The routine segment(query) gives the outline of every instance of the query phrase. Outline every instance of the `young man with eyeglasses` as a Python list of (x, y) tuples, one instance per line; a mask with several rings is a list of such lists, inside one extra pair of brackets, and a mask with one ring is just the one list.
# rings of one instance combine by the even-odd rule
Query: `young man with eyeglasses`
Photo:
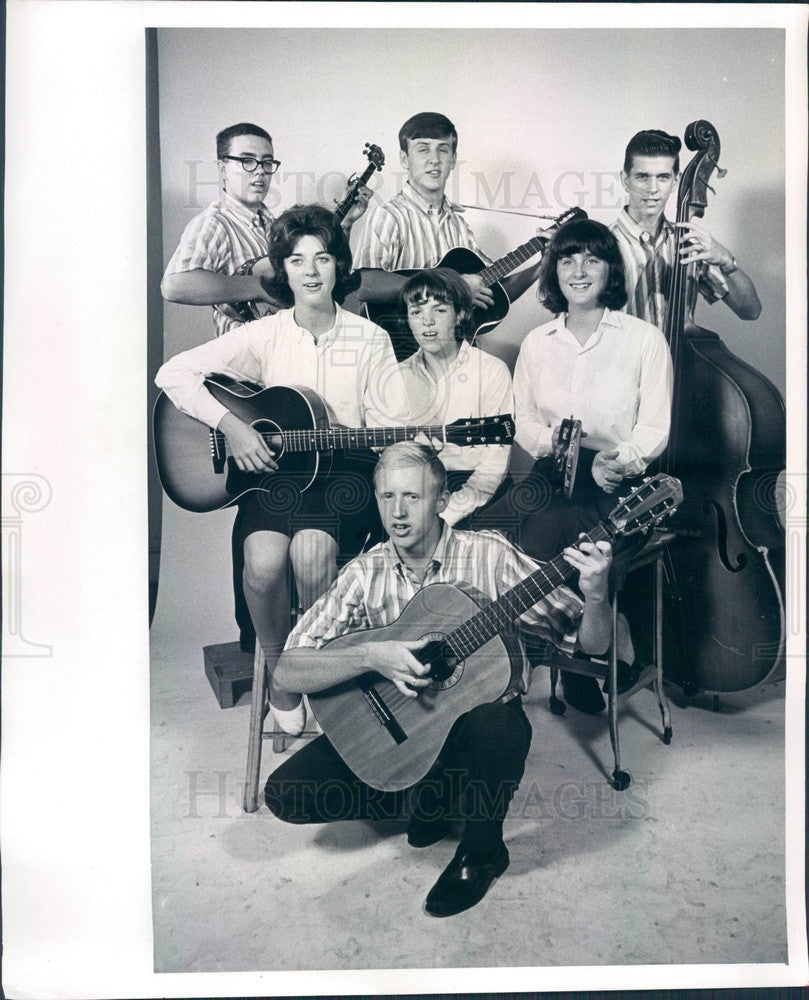
[[(262, 127), (249, 123), (239, 123), (220, 131), (216, 137), (220, 190), (217, 199), (187, 224), (178, 247), (168, 263), (161, 286), (165, 300), (184, 304), (213, 306), (216, 336), (243, 322), (226, 305), (247, 302), (256, 303), (258, 316), (274, 311), (277, 307), (268, 296), (259, 279), (271, 273), (267, 260), (268, 236), (273, 217), (264, 203), (273, 176), (281, 164), (274, 156), (272, 138)], [(347, 230), (364, 213), (371, 191), (364, 187), (359, 189), (357, 201), (346, 216), (342, 226)], [(261, 257), (248, 275), (238, 273), (244, 263)]]

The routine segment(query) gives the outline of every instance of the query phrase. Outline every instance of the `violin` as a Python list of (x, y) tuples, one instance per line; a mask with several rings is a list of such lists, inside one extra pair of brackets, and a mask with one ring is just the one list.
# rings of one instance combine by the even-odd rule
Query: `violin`
[[(697, 294), (697, 264), (674, 264), (666, 329), (674, 366), (674, 387), (671, 432), (661, 468), (682, 480), (684, 499), (669, 528), (679, 537), (669, 546), (664, 673), (690, 696), (700, 690), (716, 693), (742, 690), (776, 677), (783, 666), (785, 639), (784, 588), (785, 534), (775, 501), (777, 481), (785, 466), (785, 405), (779, 391), (765, 376), (728, 350), (717, 334), (694, 323)], [(684, 223), (704, 214), (711, 175), (719, 169), (720, 140), (713, 124), (700, 119), (687, 126), (684, 144), (695, 153), (683, 172), (678, 190), (677, 220)], [(682, 229), (676, 228), (675, 262), (679, 261)]]

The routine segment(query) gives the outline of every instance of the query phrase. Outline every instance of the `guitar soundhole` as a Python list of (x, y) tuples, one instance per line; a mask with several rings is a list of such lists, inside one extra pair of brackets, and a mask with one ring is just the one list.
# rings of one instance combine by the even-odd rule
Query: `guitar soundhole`
[(259, 419), (252, 422), (253, 427), (263, 438), (272, 455), (273, 459), (277, 461), (284, 451), (284, 442), (282, 430), (278, 424), (271, 420), (267, 419)]
[(427, 646), (417, 654), (419, 660), (424, 663), (430, 663), (431, 667), (430, 673), (431, 683), (427, 690), (443, 690), (451, 687), (458, 682), (463, 672), (463, 660), (458, 658), (441, 633), (429, 633), (419, 638), (429, 640)]

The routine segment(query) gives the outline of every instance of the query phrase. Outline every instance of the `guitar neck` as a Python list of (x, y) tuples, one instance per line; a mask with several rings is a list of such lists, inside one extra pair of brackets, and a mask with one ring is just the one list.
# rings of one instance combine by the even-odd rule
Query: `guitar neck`
[[(290, 429), (279, 432), (260, 432), (268, 444), (281, 438), (286, 452), (298, 453), (369, 448), (383, 448), (398, 442), (412, 440), (420, 434), (451, 442), (454, 438), (471, 439), (468, 443), (480, 444), (492, 436), (490, 431), (483, 433), (472, 424), (463, 426), (425, 425), (387, 427), (347, 427), (333, 426), (324, 428)], [(212, 431), (219, 451), (227, 451), (227, 440), (221, 431)], [(500, 438), (511, 441), (504, 427), (495, 440), (496, 444)]]
[[(465, 659), (496, 635), (515, 622), (517, 618), (557, 587), (571, 578), (577, 572), (560, 554), (503, 594), (446, 636), (446, 641), (459, 658)], [(587, 533), (585, 539), (593, 542), (611, 539), (611, 534), (605, 524), (601, 523)]]
[(355, 202), (359, 188), (365, 184), (370, 178), (376, 169), (375, 163), (369, 163), (361, 176), (357, 179), (350, 192), (334, 210), (334, 215), (337, 217), (338, 221), (342, 221)]
[(316, 429), (300, 429), (284, 430), (283, 437), (286, 450), (293, 452), (303, 452), (385, 447), (398, 442), (412, 440), (420, 433), (444, 440), (453, 430), (440, 425), (420, 425), (415, 426), (381, 427), (342, 427), (338, 426)]
[(546, 234), (539, 234), (482, 270), (479, 274), (485, 284), (490, 285), (509, 274), (537, 253), (544, 250), (550, 240), (550, 236)]

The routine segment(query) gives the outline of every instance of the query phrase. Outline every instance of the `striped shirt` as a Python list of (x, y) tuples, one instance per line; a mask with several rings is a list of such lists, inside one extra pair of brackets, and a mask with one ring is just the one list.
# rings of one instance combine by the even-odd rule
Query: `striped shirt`
[[(400, 368), (409, 400), (410, 419), (416, 424), (448, 424), (462, 418), (488, 416), (513, 413), (512, 381), (507, 365), (500, 359), (472, 346), (465, 340), (460, 344), (457, 356), (436, 381), (427, 366), (422, 349), (400, 363)], [(471, 476), (459, 489), (451, 493), (449, 504), (441, 516), (450, 524), (454, 525), (488, 502), (505, 478), (511, 449), (509, 445), (486, 445), (462, 446), (448, 442), (441, 451), (441, 459), (447, 471), (471, 471)]]
[[(619, 245), (623, 259), (628, 300), (625, 311), (656, 326), (665, 332), (675, 256), (675, 228), (663, 217), (660, 232), (654, 237), (633, 220), (625, 207), (611, 227)], [(701, 265), (697, 271), (699, 293), (711, 304), (727, 295), (728, 286), (720, 269), (714, 265), (706, 266)]]
[[(240, 266), (253, 258), (266, 256), (268, 251), (268, 234), (273, 218), (266, 206), (261, 206), (257, 212), (252, 212), (226, 192), (220, 192), (219, 198), (187, 224), (180, 241), (166, 268), (167, 275), (200, 269), (230, 275), (234, 275)], [(213, 316), (217, 337), (231, 328), (242, 324), (223, 313), (219, 305), (213, 305)]]
[[(409, 602), (422, 587), (437, 583), (471, 586), (484, 598), (494, 600), (538, 569), (540, 564), (515, 547), (499, 531), (457, 531), (446, 524), (422, 582), (415, 581), (407, 571), (390, 539), (361, 554), (345, 566), (329, 590), (304, 614), (288, 637), (285, 649), (307, 647), (319, 649), (331, 639), (351, 632), (382, 627), (398, 619)], [(524, 613), (518, 621), (520, 630), (551, 643), (568, 657), (574, 652), (583, 603), (567, 586), (559, 586)], [(513, 690), (525, 693), (530, 685), (530, 668), (523, 654), (522, 674)]]
[(431, 268), (437, 266), (447, 252), (456, 247), (468, 248), (488, 262), (477, 245), (473, 233), (459, 213), (462, 211), (444, 196), (440, 208), (434, 208), (406, 181), (401, 192), (388, 201), (378, 206), (367, 222), (362, 239), (354, 255), (354, 269), (369, 268), (387, 270)]

